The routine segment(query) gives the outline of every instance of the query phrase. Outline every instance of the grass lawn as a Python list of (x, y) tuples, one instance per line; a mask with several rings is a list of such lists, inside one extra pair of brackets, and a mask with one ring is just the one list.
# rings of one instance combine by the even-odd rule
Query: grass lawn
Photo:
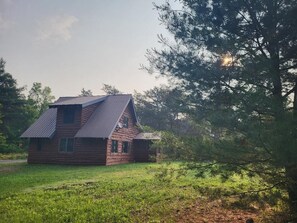
[(70, 166), (48, 165), (30, 165), (23, 163), (17, 164), (0, 164), (0, 222), (177, 222), (177, 213), (192, 205), (199, 198), (203, 197), (203, 188), (222, 188), (227, 189), (247, 187), (249, 179), (232, 180), (222, 183), (216, 178), (196, 179), (192, 174), (170, 181), (160, 181), (154, 177), (154, 168), (158, 168), (161, 164), (130, 164), (111, 166)]

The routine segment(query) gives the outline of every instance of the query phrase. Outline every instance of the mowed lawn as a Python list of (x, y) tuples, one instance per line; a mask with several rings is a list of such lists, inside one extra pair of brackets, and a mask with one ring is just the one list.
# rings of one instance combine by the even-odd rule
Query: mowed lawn
[[(21, 162), (20, 164), (0, 164), (0, 222), (176, 222), (176, 213), (192, 205), (200, 197), (204, 197), (201, 193), (201, 188), (218, 187), (227, 189), (237, 187), (242, 187), (249, 180), (243, 180), (221, 183), (219, 179), (215, 178), (196, 179), (192, 173), (171, 181), (159, 181), (154, 175), (156, 168), (160, 167), (160, 164), (130, 164), (111, 166), (70, 166), (48, 165), (29, 165)], [(173, 167), (179, 165), (174, 163)]]

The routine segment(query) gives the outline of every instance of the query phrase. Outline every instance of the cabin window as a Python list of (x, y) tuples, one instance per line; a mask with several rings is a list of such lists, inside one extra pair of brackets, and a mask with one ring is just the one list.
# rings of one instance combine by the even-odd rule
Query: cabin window
[(65, 124), (69, 124), (74, 123), (75, 115), (75, 110), (73, 109), (66, 108), (68, 109), (64, 109), (63, 112), (63, 123)]
[(118, 141), (116, 140), (112, 140), (111, 151), (113, 153), (118, 153)]
[(62, 152), (73, 152), (74, 143), (74, 139), (72, 138), (62, 138), (60, 141), (59, 151)]
[(127, 141), (123, 142), (122, 143), (122, 153), (128, 153), (129, 151), (129, 142), (125, 142)]
[(124, 128), (128, 128), (128, 126), (129, 118), (125, 116), (124, 115), (123, 122), (123, 126)]

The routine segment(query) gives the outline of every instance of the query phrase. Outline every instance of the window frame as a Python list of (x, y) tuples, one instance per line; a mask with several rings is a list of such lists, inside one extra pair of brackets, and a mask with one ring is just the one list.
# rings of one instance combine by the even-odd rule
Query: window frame
[(124, 128), (128, 128), (129, 126), (129, 117), (125, 116), (123, 118), (123, 126)]
[[(130, 152), (130, 148), (129, 150), (130, 146), (130, 143), (127, 141), (123, 141), (122, 144), (122, 153), (127, 154)], [(124, 146), (125, 145), (127, 146)]]
[[(74, 150), (74, 138), (61, 138), (59, 144), (59, 152), (62, 153), (72, 153)], [(62, 143), (66, 143), (65, 144), (63, 147), (63, 151), (62, 148)]]
[(111, 153), (118, 153), (118, 140), (112, 140), (111, 145)]

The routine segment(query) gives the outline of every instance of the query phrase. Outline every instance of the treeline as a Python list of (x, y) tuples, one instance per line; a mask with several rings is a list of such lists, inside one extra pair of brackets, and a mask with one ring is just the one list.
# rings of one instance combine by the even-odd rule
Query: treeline
[(17, 82), (10, 73), (5, 71), (5, 62), (1, 57), (0, 62), (0, 153), (21, 152), (26, 148), (26, 141), (20, 139), (20, 135), (29, 127), (47, 108), (49, 103), (50, 103), (54, 100), (54, 96), (52, 94), (51, 90), (48, 86), (43, 87), (41, 83), (33, 83), (33, 85), (29, 92), (28, 96), (24, 95), (25, 87), (18, 87)]

